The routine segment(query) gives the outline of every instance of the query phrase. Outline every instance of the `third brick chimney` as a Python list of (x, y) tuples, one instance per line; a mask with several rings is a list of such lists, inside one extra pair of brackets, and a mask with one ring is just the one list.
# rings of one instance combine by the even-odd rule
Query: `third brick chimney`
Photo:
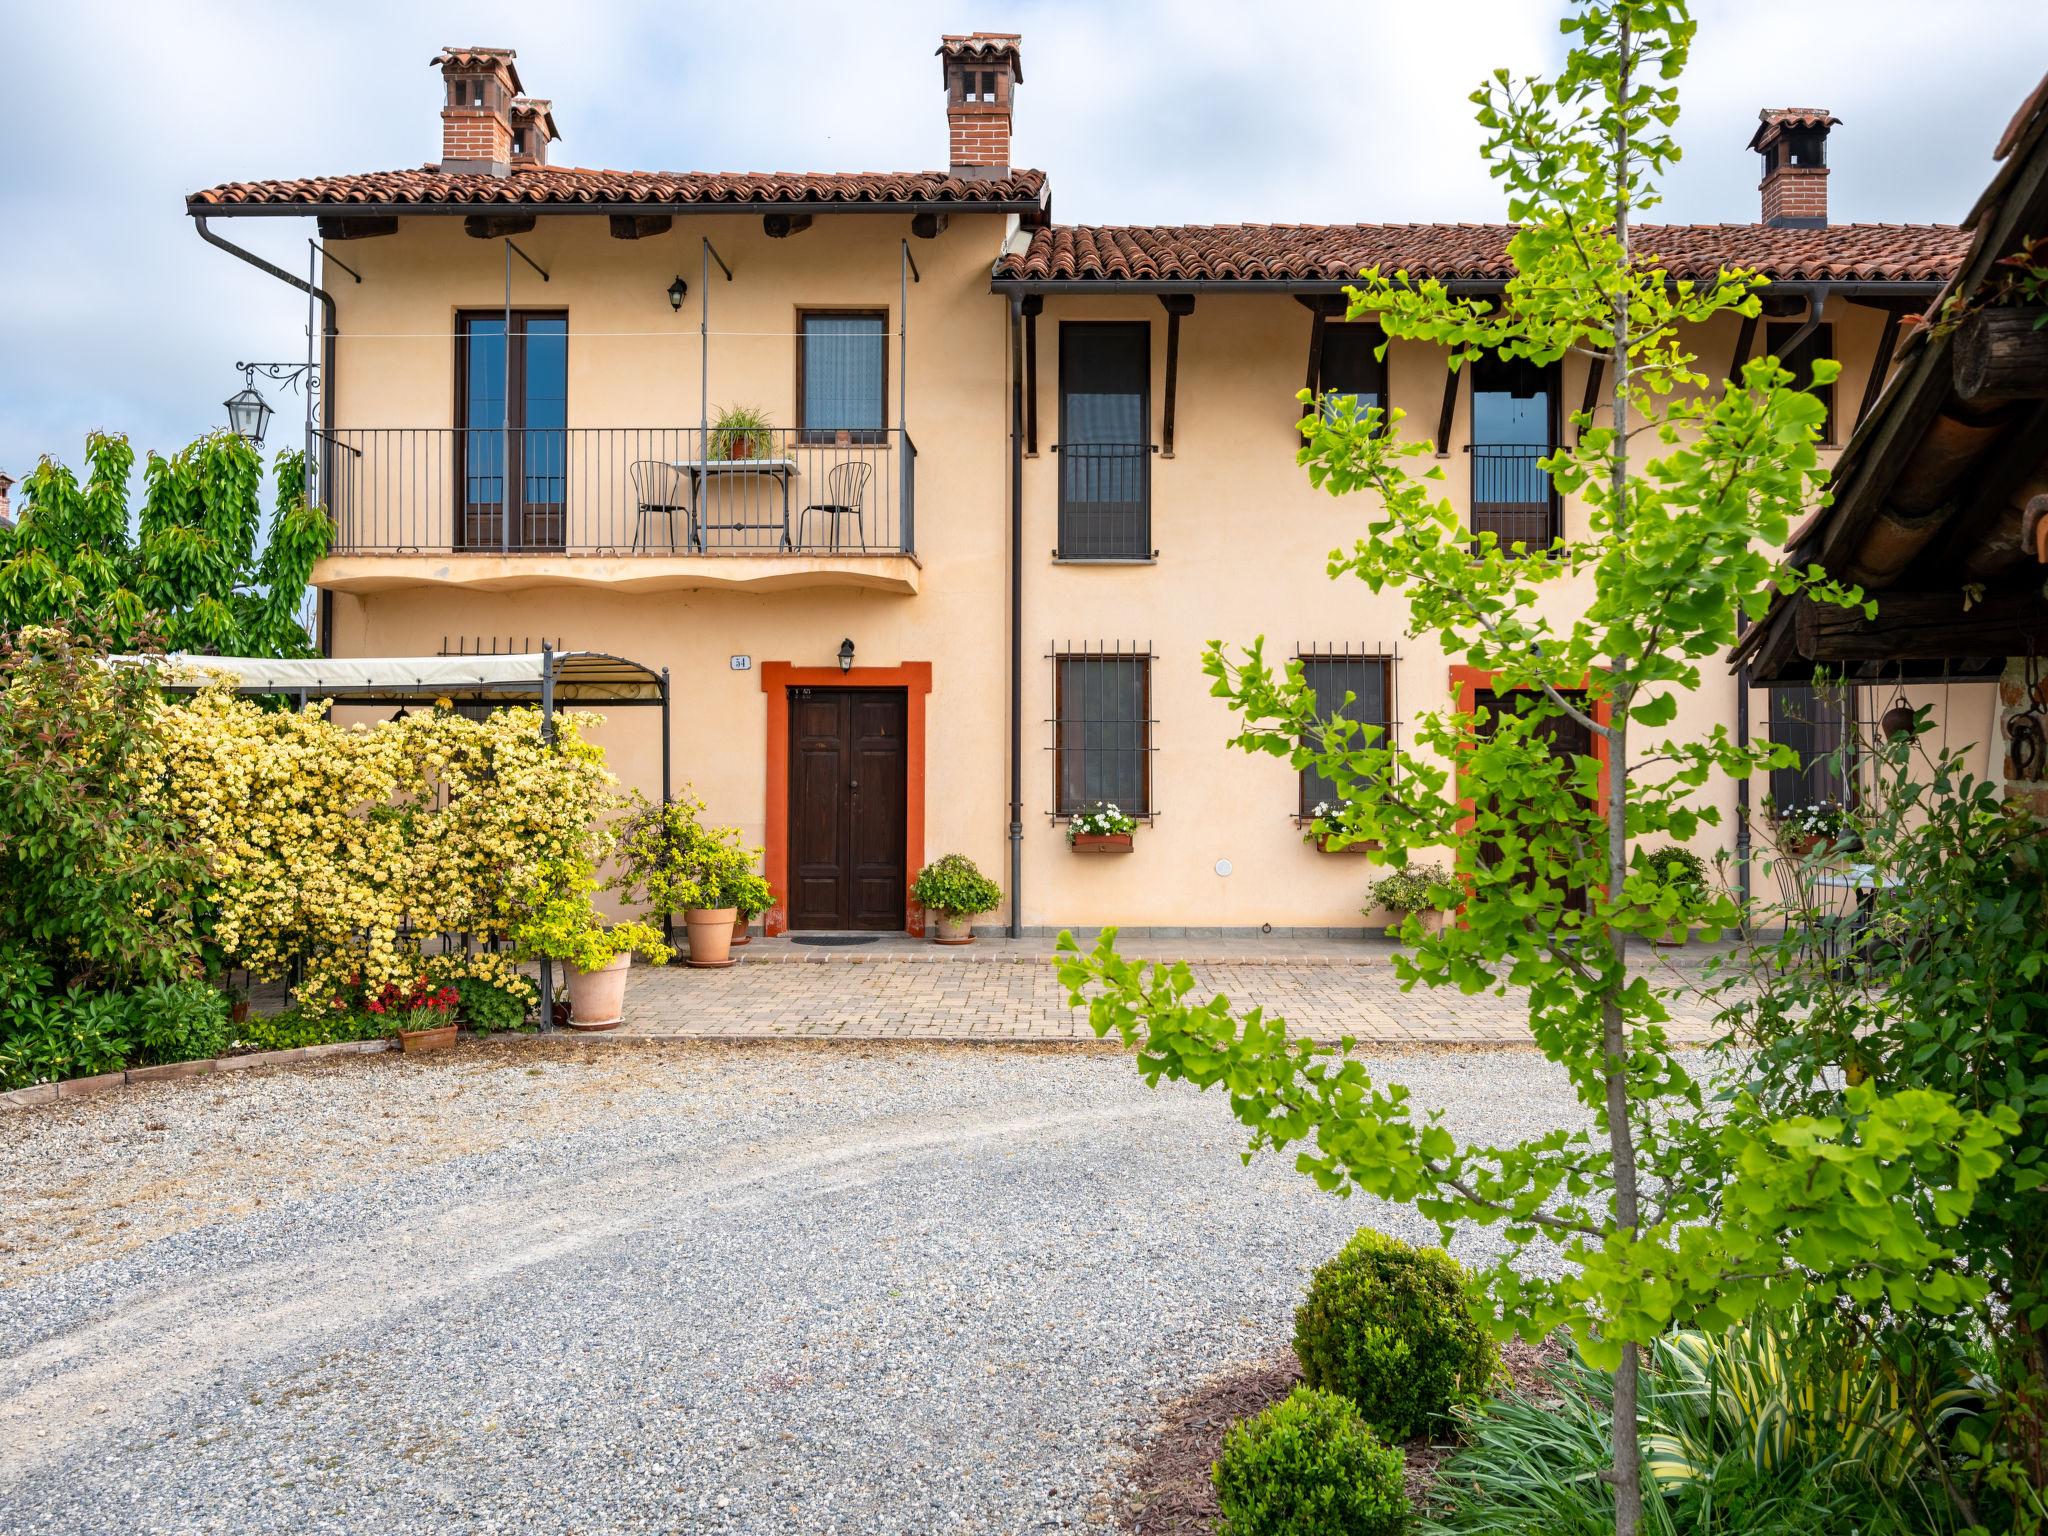
[(1760, 185), (1762, 223), (1772, 227), (1819, 228), (1828, 224), (1826, 147), (1829, 130), (1840, 122), (1825, 109), (1785, 108), (1760, 110), (1759, 125), (1748, 146), (1762, 155), (1763, 179)]
[(1009, 174), (1014, 85), (1021, 83), (1020, 34), (979, 32), (965, 35), (945, 35), (937, 52), (942, 60), (947, 99), (951, 174), (968, 179), (993, 179)]

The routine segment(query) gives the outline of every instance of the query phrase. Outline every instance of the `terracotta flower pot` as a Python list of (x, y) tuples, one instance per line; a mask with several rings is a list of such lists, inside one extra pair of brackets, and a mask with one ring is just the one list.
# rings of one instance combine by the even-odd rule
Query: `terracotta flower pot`
[(1113, 834), (1091, 834), (1084, 833), (1073, 836), (1071, 846), (1076, 853), (1110, 854), (1129, 853), (1133, 847), (1133, 835), (1129, 833)]
[[(1440, 909), (1421, 909), (1415, 913), (1425, 936), (1435, 935), (1441, 932), (1444, 926), (1447, 914)], [(1397, 911), (1394, 914), (1395, 921), (1389, 926), (1389, 936), (1398, 938), (1410, 913)]]
[(957, 915), (935, 912), (934, 942), (943, 945), (965, 945), (974, 942), (972, 930), (972, 914)]
[(421, 1030), (401, 1030), (398, 1034), (401, 1051), (407, 1053), (446, 1049), (454, 1046), (458, 1032), (458, 1025), (452, 1023)]
[(1379, 851), (1382, 845), (1376, 840), (1368, 839), (1355, 840), (1341, 847), (1335, 846), (1330, 834), (1320, 834), (1315, 839), (1315, 846), (1319, 852), (1335, 854), (1368, 854)]
[(1690, 929), (1688, 925), (1680, 924), (1672, 924), (1655, 940), (1659, 947), (1679, 947), (1690, 941)]
[(731, 943), (733, 947), (745, 946), (751, 942), (750, 917), (744, 912), (740, 912), (735, 918)]
[(607, 1030), (618, 1026), (622, 1018), (624, 993), (631, 959), (630, 952), (621, 952), (611, 963), (599, 970), (585, 971), (570, 965), (567, 980), (570, 999), (569, 1028), (590, 1031)]
[(725, 967), (735, 963), (730, 953), (738, 910), (734, 908), (686, 909), (685, 916), (689, 966), (700, 968)]

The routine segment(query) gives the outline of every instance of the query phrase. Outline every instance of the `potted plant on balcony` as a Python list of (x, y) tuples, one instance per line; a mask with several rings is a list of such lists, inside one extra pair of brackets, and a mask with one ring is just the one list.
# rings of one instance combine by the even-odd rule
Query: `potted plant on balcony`
[(1371, 887), (1372, 904), (1362, 910), (1368, 915), (1380, 910), (1392, 911), (1402, 920), (1387, 929), (1389, 937), (1399, 937), (1408, 915), (1415, 915), (1421, 933), (1427, 935), (1441, 931), (1446, 915), (1442, 902), (1452, 898), (1454, 893), (1441, 866), (1432, 863), (1412, 865), (1391, 871)]
[(1854, 834), (1847, 810), (1839, 803), (1827, 801), (1774, 812), (1778, 847), (1789, 856), (1803, 858), (1817, 851), (1823, 854), (1854, 851), (1860, 845)]
[(599, 887), (587, 862), (561, 861), (544, 866), (539, 887), (528, 894), (512, 933), (515, 952), (520, 959), (550, 958), (567, 966), (571, 1028), (586, 1030), (614, 1029), (621, 1020), (630, 957), (637, 952), (651, 964), (665, 964), (673, 953), (656, 928), (635, 919), (608, 923), (597, 911), (592, 898)]
[(1096, 802), (1093, 806), (1075, 813), (1069, 819), (1067, 834), (1070, 847), (1079, 853), (1126, 853), (1132, 850), (1136, 820), (1112, 803)]
[(1688, 914), (1696, 911), (1707, 894), (1708, 887), (1705, 861), (1690, 849), (1678, 846), (1656, 849), (1643, 858), (1643, 869), (1655, 877), (1659, 885), (1676, 893), (1679, 898), (1678, 911), (1656, 943), (1668, 947), (1683, 945), (1690, 937)]
[(623, 867), (622, 884), (629, 894), (644, 889), (655, 916), (684, 917), (690, 965), (699, 968), (728, 966), (734, 963), (730, 953), (743, 901), (759, 900), (765, 885), (755, 871), (762, 850), (742, 846), (737, 827), (710, 828), (703, 825), (704, 804), (686, 791), (669, 804), (656, 806), (640, 800), (624, 824), (620, 844)]
[(734, 947), (747, 945), (751, 940), (750, 927), (753, 921), (774, 905), (774, 893), (765, 876), (750, 871), (745, 877), (735, 883), (732, 895), (737, 910), (732, 941)]
[(763, 411), (754, 406), (731, 405), (721, 408), (711, 427), (707, 457), (715, 461), (738, 462), (767, 459), (774, 456), (774, 429)]
[(1303, 840), (1310, 843), (1320, 852), (1336, 854), (1369, 854), (1380, 850), (1382, 845), (1366, 825), (1362, 807), (1349, 800), (1341, 800), (1333, 803), (1319, 801), (1310, 811), (1303, 824)]
[(998, 908), (1004, 896), (998, 884), (984, 875), (968, 857), (950, 853), (926, 865), (919, 873), (910, 893), (919, 906), (937, 918), (933, 940), (938, 944), (961, 945), (973, 943), (972, 917)]

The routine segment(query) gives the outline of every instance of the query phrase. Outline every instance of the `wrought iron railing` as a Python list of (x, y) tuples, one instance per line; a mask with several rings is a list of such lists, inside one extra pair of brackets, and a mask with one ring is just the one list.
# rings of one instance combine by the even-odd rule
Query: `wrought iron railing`
[(743, 432), (682, 428), (341, 428), (316, 434), (326, 474), (335, 553), (567, 553), (608, 555), (914, 553), (914, 444), (901, 428), (827, 434), (780, 428)]
[(1558, 531), (1558, 505), (1550, 478), (1538, 465), (1556, 450), (1547, 444), (1473, 444), (1468, 447), (1472, 463), (1470, 527), (1475, 535), (1491, 530), (1504, 549), (1518, 542), (1533, 550), (1548, 549)]
[(1067, 560), (1145, 560), (1153, 555), (1150, 533), (1150, 466), (1153, 449), (1148, 443), (1105, 443), (1063, 442), (1054, 448), (1060, 459), (1059, 490), (1059, 558)]

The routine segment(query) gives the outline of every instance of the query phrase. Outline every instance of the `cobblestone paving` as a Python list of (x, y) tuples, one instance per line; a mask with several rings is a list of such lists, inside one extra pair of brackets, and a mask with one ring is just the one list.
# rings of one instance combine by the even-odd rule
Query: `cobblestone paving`
[[(814, 964), (744, 962), (728, 970), (635, 969), (628, 986), (623, 1033), (658, 1037), (1039, 1040), (1094, 1039), (1084, 1014), (1070, 1009), (1048, 958), (1020, 956), (946, 962), (892, 956)], [(1468, 997), (1449, 989), (1403, 991), (1385, 956), (1375, 954), (1364, 960), (1309, 957), (1275, 961), (1216, 959), (1192, 964), (1200, 997), (1222, 992), (1239, 1009), (1256, 1004), (1283, 1015), (1295, 1029), (1329, 1041), (1346, 1035), (1374, 1044), (1526, 1043), (1526, 997), (1520, 989)], [(1691, 996), (1674, 1010), (1673, 1038), (1699, 1042), (1713, 1036), (1711, 1003)], [(1696, 967), (1666, 969), (1666, 976), (1698, 982)]]

